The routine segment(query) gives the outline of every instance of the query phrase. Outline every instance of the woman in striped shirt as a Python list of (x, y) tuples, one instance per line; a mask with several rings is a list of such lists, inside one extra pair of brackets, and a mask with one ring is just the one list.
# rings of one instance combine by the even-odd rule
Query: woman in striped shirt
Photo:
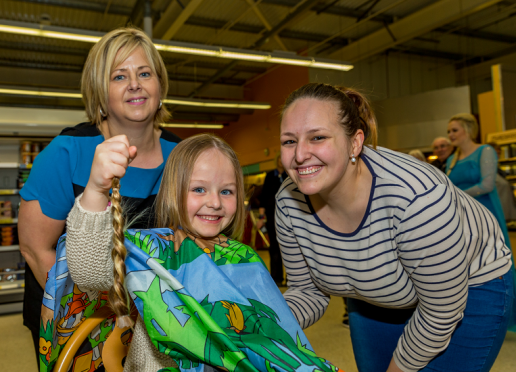
[(281, 127), (281, 158), (289, 177), (277, 193), (276, 226), (289, 286), (285, 299), (302, 327), (308, 327), (319, 319), (327, 308), (330, 295), (348, 297), (351, 335), (356, 361), (360, 371), (489, 371), (504, 340), (514, 294), (510, 253), (496, 220), (483, 206), (457, 188), (438, 170), (409, 156), (382, 148), (376, 148), (376, 119), (366, 99), (354, 90), (324, 84), (310, 83), (290, 94), (283, 109)]

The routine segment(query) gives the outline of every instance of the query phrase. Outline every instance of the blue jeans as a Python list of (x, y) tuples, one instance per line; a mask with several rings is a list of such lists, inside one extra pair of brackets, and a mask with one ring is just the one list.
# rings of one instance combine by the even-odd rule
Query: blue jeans
[[(514, 297), (514, 289), (513, 272), (512, 267), (509, 272), (502, 276), (481, 285), (469, 288), (468, 297), (463, 319), (459, 322), (451, 338), (448, 348), (436, 356), (422, 371), (453, 371), (458, 372), (475, 371), (488, 372), (493, 364), (503, 343), (507, 329)], [(415, 309), (390, 309), (378, 307), (356, 299), (348, 299), (349, 322), (353, 349), (359, 372), (383, 372), (387, 370), (400, 336)]]

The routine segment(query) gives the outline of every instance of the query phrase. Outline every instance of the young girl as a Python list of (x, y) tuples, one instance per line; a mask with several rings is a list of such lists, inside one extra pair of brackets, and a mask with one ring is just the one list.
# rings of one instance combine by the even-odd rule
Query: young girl
[[(157, 225), (173, 229), (136, 230), (127, 232), (129, 256), (123, 243), (124, 235), (117, 190), (117, 177), (122, 177), (135, 152), (122, 137), (117, 151), (97, 154), (90, 181), (83, 194), (78, 197), (67, 221), (66, 256), (69, 272), (74, 283), (80, 290), (103, 291), (110, 290), (110, 304), (117, 316), (117, 325), (129, 314), (126, 283), (139, 312), (133, 337), (123, 371), (154, 372), (166, 368), (178, 368), (171, 354), (183, 370), (191, 370), (200, 361), (204, 363), (205, 372), (213, 365), (228, 370), (269, 370), (274, 366), (280, 370), (292, 372), (303, 366), (325, 371), (336, 370), (306, 348), (307, 341), (258, 256), (249, 248), (233, 240), (241, 234), (245, 217), (243, 176), (236, 154), (222, 139), (210, 134), (202, 134), (182, 141), (174, 148), (165, 167), (160, 190), (156, 199)], [(172, 281), (178, 280), (179, 288), (166, 289), (167, 279), (163, 280), (163, 267), (173, 274)], [(156, 259), (161, 263), (159, 279), (143, 266)], [(193, 341), (199, 334), (192, 322), (208, 329), (208, 337)], [(113, 179), (113, 204), (109, 205), (109, 189)], [(189, 309), (192, 296), (200, 303)], [(130, 244), (137, 241), (141, 249), (134, 250)], [(264, 361), (255, 368), (257, 357), (262, 357)], [(230, 347), (215, 348), (217, 341)], [(171, 300), (171, 296), (178, 296), (183, 303)], [(253, 275), (252, 266), (257, 264), (260, 268)], [(246, 357), (239, 349), (255, 355)], [(189, 292), (182, 292), (181, 281)], [(134, 263), (138, 254), (144, 259)], [(207, 328), (207, 323), (215, 324), (215, 328)]]
[[(156, 200), (158, 226), (170, 226), (175, 232), (173, 238), (178, 243), (182, 242), (187, 235), (206, 251), (210, 252), (210, 240), (217, 239), (221, 233), (234, 238), (242, 232), (244, 217), (244, 193), (243, 178), (238, 160), (233, 150), (222, 140), (214, 135), (202, 134), (180, 142), (173, 151), (165, 167), (161, 187)], [(115, 186), (113, 205), (109, 205), (109, 191), (114, 177), (122, 177), (135, 152), (123, 138), (118, 138), (118, 150), (96, 154), (89, 183), (82, 195), (78, 197), (67, 219), (67, 235), (66, 246), (69, 271), (74, 282), (82, 289), (103, 291), (110, 290), (110, 303), (117, 316), (128, 315), (127, 300), (124, 282), (126, 268), (124, 262), (126, 251), (123, 243), (123, 221), (119, 221), (118, 228), (113, 229), (112, 215), (121, 216), (112, 209), (120, 207)], [(177, 366), (171, 358), (161, 353), (152, 345), (141, 317), (138, 317), (132, 342), (124, 371), (157, 371), (163, 368)], [(113, 233), (122, 234), (122, 238), (113, 238)], [(180, 244), (174, 244), (177, 251)]]

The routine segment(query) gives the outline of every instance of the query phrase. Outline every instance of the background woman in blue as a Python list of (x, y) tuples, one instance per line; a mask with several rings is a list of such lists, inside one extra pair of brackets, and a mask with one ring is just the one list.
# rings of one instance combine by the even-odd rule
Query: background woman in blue
[[(456, 147), (457, 151), (447, 159), (446, 172), (452, 183), (484, 205), (496, 218), (504, 235), (506, 245), (510, 248), (511, 246), (502, 206), (497, 192), (495, 183), (498, 166), (498, 158), (495, 149), (488, 145), (482, 145), (475, 143), (479, 130), (476, 118), (472, 114), (463, 113), (453, 116), (450, 120), (448, 126), (448, 135), (452, 145)], [(510, 331), (516, 331), (516, 313), (513, 305), (513, 314), (510, 325)]]
[[(24, 314), (24, 323), (32, 332), (36, 354), (39, 347), (39, 326), (42, 298), (47, 272), (55, 262), (55, 245), (59, 236), (63, 233), (66, 217), (73, 206), (75, 197), (84, 191), (90, 181), (90, 171), (107, 158), (127, 167), (127, 157), (117, 156), (117, 152), (124, 152), (132, 161), (121, 184), (121, 193), (132, 212), (138, 214), (152, 205), (160, 185), (164, 163), (171, 151), (179, 140), (176, 136), (159, 128), (159, 124), (170, 115), (162, 103), (168, 92), (168, 78), (164, 63), (152, 42), (142, 31), (132, 28), (121, 28), (108, 33), (91, 49), (84, 68), (81, 86), (88, 122), (63, 130), (37, 158), (27, 182), (21, 191), (22, 199), (19, 216), (19, 231), (20, 249), (27, 262), (25, 285)], [(152, 214), (148, 214), (134, 227), (149, 227)]]

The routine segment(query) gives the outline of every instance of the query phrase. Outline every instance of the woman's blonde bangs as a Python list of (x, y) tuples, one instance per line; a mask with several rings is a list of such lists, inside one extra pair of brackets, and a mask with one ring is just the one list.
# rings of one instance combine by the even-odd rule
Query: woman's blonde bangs
[[(99, 126), (103, 119), (100, 113), (100, 109), (106, 113), (108, 105), (109, 86), (111, 75), (115, 68), (122, 63), (140, 46), (143, 50), (152, 70), (157, 76), (160, 86), (160, 100), (165, 99), (168, 93), (168, 75), (163, 60), (150, 39), (141, 30), (134, 28), (119, 28), (105, 35), (91, 50), (88, 56), (82, 76), (81, 88), (87, 116), (91, 122)], [(154, 124), (156, 128), (171, 116), (164, 104), (157, 111), (154, 118)]]

